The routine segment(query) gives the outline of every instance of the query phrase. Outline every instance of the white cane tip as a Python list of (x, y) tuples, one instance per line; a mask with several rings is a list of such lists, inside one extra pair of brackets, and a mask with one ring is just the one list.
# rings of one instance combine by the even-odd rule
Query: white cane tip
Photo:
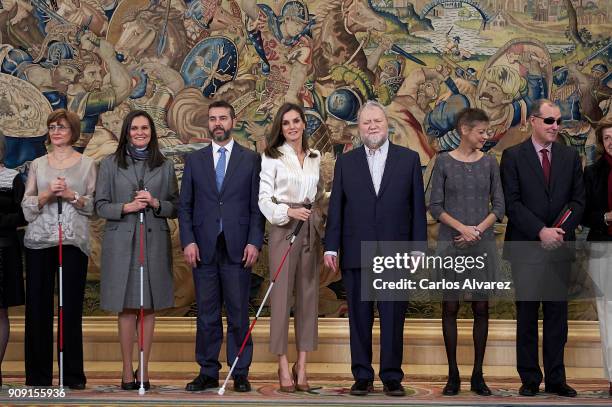
[(223, 387), (221, 387), (218, 391), (218, 395), (223, 396), (225, 392), (225, 388)]
[(142, 396), (143, 395), (145, 395), (145, 391), (144, 387), (140, 387), (142, 388), (139, 388), (138, 394)]

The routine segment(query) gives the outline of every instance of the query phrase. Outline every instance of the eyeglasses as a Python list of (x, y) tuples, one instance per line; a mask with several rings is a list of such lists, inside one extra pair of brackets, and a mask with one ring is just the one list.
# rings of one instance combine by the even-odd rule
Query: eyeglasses
[(561, 125), (563, 121), (562, 118), (555, 119), (554, 117), (546, 117), (546, 118), (539, 116), (535, 116), (534, 114), (534, 118), (535, 117), (542, 119), (544, 124), (549, 125), (551, 125), (555, 123), (555, 121), (557, 125)]
[(59, 132), (66, 132), (69, 128), (62, 125), (49, 125), (48, 128), (49, 133), (56, 131)]

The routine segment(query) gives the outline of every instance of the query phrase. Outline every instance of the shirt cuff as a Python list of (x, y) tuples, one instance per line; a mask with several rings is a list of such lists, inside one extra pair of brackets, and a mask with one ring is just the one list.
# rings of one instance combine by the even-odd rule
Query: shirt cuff
[(324, 255), (330, 255), (336, 257), (337, 257), (338, 254), (337, 251), (326, 251), (325, 250)]

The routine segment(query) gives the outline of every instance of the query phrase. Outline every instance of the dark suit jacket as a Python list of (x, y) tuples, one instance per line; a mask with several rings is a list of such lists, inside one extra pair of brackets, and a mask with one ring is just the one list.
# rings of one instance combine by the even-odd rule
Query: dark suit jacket
[(612, 240), (612, 236), (608, 235), (607, 227), (603, 220), (604, 213), (608, 211), (608, 179), (610, 168), (606, 160), (602, 157), (595, 163), (585, 168), (584, 179), (586, 194), (586, 205), (582, 223), (590, 229), (587, 239), (589, 241), (608, 241)]
[(232, 262), (241, 263), (245, 246), (250, 243), (260, 249), (263, 241), (264, 219), (258, 207), (260, 156), (234, 142), (222, 188), (218, 192), (216, 184), (212, 145), (189, 154), (186, 159), (180, 194), (179, 215), (180, 238), (183, 248), (194, 241), (198, 245), (202, 262), (207, 264), (213, 261), (219, 228), (219, 220), (223, 219), (223, 230), (229, 255)]
[[(500, 169), (505, 198), (508, 221), (505, 237), (506, 242), (518, 242), (539, 241), (538, 234), (543, 227), (551, 227), (566, 205), (573, 209), (573, 213), (561, 227), (565, 232), (564, 241), (575, 241), (575, 230), (581, 221), (585, 203), (585, 195), (581, 162), (576, 149), (553, 142), (552, 149), (550, 181), (549, 186), (545, 184), (542, 167), (530, 137), (525, 142), (509, 148), (503, 152)], [(526, 262), (539, 262), (538, 255), (520, 250), (515, 246), (506, 244), (503, 257), (513, 261)], [(517, 252), (513, 255), (513, 246)], [(533, 244), (534, 250), (538, 246)]]
[(339, 156), (336, 162), (325, 236), (325, 251), (339, 251), (342, 269), (361, 267), (361, 241), (403, 241), (420, 242), (411, 249), (425, 251), (427, 239), (423, 181), (419, 157), (417, 153), (409, 149), (389, 143), (388, 154), (378, 196), (376, 195), (368, 165), (364, 146)]

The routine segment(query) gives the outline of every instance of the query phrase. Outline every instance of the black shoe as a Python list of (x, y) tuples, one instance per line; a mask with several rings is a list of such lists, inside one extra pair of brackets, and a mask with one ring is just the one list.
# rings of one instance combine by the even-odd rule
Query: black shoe
[(218, 379), (215, 379), (209, 376), (199, 374), (193, 381), (188, 383), (185, 388), (186, 391), (202, 391), (207, 389), (219, 387), (219, 383)]
[(491, 391), (486, 384), (482, 375), (483, 374), (476, 374), (478, 375), (473, 375), (471, 379), (471, 386), (470, 390), (481, 396), (491, 396), (492, 392)]
[(121, 389), (127, 391), (137, 390), (139, 387), (139, 386), (135, 381), (129, 382), (125, 382), (121, 381)]
[[(138, 370), (137, 369), (134, 373), (134, 380), (137, 386), (137, 389), (141, 388), (140, 387), (140, 378), (138, 374)], [(148, 380), (143, 382), (143, 387), (147, 392), (150, 388), (150, 381)]]
[(532, 397), (536, 395), (539, 391), (539, 385), (532, 384), (534, 385), (527, 384), (523, 384), (520, 388), (518, 393), (522, 396)]
[(369, 393), (374, 391), (373, 380), (359, 379), (355, 381), (355, 382), (351, 388), (350, 393), (351, 395), (360, 396), (364, 396)]
[(386, 382), (385, 381), (383, 390), (386, 396), (405, 396), (405, 391), (403, 387), (400, 382), (401, 381), (395, 380), (390, 380)]
[(247, 378), (247, 376), (243, 375), (237, 375), (233, 377), (233, 387), (234, 391), (239, 392), (247, 392), (251, 391), (251, 386)]
[(67, 385), (68, 388), (72, 390), (83, 390), (86, 388), (86, 384), (84, 383), (73, 383), (75, 384), (71, 384)]
[(577, 391), (571, 387), (566, 383), (563, 383), (555, 385), (545, 385), (545, 392), (557, 394), (558, 396), (565, 397), (577, 397)]
[(449, 376), (446, 384), (442, 391), (442, 394), (446, 396), (454, 396), (458, 394), (460, 390), (460, 378), (458, 374), (451, 374)]

